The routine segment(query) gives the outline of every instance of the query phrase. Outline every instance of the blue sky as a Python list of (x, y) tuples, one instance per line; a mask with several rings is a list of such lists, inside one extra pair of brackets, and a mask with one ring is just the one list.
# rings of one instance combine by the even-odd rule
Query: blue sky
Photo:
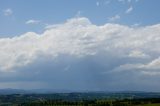
[(116, 91), (128, 90), (145, 91), (160, 91), (160, 47), (159, 49), (160, 41), (160, 16), (158, 10), (160, 10), (159, 6), (160, 2), (159, 0), (78, 0), (30, 0), (1, 0), (0, 3), (0, 88), (34, 89), (61, 89), (78, 91), (87, 90), (95, 91), (99, 90)]
[[(48, 24), (55, 24), (65, 22), (66, 20), (76, 16), (77, 15), (86, 17), (90, 19), (92, 23), (96, 24), (97, 25), (102, 25), (110, 21), (108, 19), (117, 15), (120, 16), (120, 19), (115, 20), (114, 23), (118, 23), (128, 25), (140, 24), (141, 25), (150, 25), (158, 23), (160, 20), (160, 16), (158, 12), (160, 9), (159, 5), (160, 1), (156, 0), (130, 0), (132, 1), (124, 0), (72, 0), (68, 1), (60, 0), (27, 0), (28, 1), (20, 0), (1, 0), (0, 3), (0, 11), (1, 9), (0, 18), (0, 33), (1, 37), (8, 37), (22, 34), (29, 31), (34, 31), (39, 33), (43, 32), (44, 27)], [(24, 24), (29, 20), (37, 20), (42, 21), (38, 24), (34, 25), (28, 25)], [(4, 15), (4, 11), (8, 9), (9, 9), (13, 12), (8, 16)], [(131, 7), (132, 7), (132, 10), (128, 13), (124, 13)]]

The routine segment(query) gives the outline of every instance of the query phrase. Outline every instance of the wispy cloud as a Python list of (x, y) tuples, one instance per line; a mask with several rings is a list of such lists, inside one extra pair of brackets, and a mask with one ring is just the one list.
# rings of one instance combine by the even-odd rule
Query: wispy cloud
[(129, 57), (138, 58), (149, 58), (149, 56), (145, 54), (141, 51), (137, 50), (133, 50), (135, 51), (131, 51), (131, 54), (130, 52)]
[(125, 3), (127, 1), (125, 0), (117, 0), (118, 2)]
[(26, 24), (37, 24), (41, 22), (40, 20), (35, 20), (31, 19), (31, 20), (26, 21)]
[(131, 1), (132, 0), (128, 0), (129, 4)]
[(3, 14), (6, 16), (9, 16), (13, 14), (13, 13), (12, 9), (8, 8), (8, 9), (3, 10)]
[(125, 3), (129, 3), (129, 4), (133, 2), (134, 3), (135, 2), (139, 2), (139, 0), (117, 0), (118, 2)]
[(97, 1), (96, 4), (97, 7), (102, 6), (103, 6), (107, 5), (111, 3), (111, 0), (105, 0), (103, 1)]
[(79, 18), (77, 17), (81, 17), (82, 13), (83, 12), (79, 10), (79, 12), (78, 10), (75, 16), (75, 17)]
[(109, 16), (108, 21), (114, 22), (113, 21), (119, 20), (121, 18), (120, 15), (116, 14), (118, 15), (112, 16), (114, 17), (110, 17)]
[(109, 0), (107, 0), (103, 3), (106, 5), (110, 4), (111, 1)]
[(126, 0), (118, 0), (118, 2), (124, 2)]
[(134, 24), (130, 26), (134, 27), (137, 27), (141, 25), (141, 23), (134, 23)]
[(133, 11), (133, 7), (131, 6), (124, 12), (127, 14), (128, 14)]
[(97, 0), (96, 5), (97, 6), (101, 5), (100, 4)]

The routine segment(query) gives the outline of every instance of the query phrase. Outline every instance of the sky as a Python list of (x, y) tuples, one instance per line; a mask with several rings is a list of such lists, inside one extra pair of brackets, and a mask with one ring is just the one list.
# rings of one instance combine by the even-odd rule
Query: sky
[(160, 15), (158, 11), (160, 10), (160, 0), (68, 0), (0, 0), (0, 89), (6, 88), (25, 89), (48, 89), (82, 91), (123, 91), (127, 90), (136, 91), (160, 91), (160, 47), (159, 49), (160, 41)]

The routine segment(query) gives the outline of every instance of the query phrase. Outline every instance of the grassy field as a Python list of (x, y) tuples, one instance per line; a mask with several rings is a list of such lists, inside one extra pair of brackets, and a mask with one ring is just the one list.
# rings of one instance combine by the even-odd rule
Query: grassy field
[(138, 105), (136, 106), (160, 106), (160, 103), (156, 103), (154, 104), (150, 104)]

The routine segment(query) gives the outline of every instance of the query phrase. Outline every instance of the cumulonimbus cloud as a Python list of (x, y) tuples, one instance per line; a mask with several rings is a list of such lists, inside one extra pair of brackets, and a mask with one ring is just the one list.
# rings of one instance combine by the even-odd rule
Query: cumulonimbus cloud
[(100, 53), (104, 53), (107, 57), (111, 55), (116, 58), (124, 58), (129, 60), (133, 59), (132, 63), (129, 61), (125, 61), (127, 62), (123, 64), (144, 64), (146, 59), (148, 63), (158, 58), (159, 58), (160, 48), (159, 49), (160, 41), (160, 24), (155, 25), (140, 27), (130, 27), (125, 25), (113, 24), (108, 23), (103, 25), (99, 26), (92, 24), (85, 16), (80, 18), (75, 18), (68, 20), (63, 24), (55, 25), (45, 30), (42, 34), (38, 34), (33, 32), (28, 32), (22, 35), (9, 38), (0, 38), (0, 71), (7, 72), (14, 71), (18, 68), (21, 68), (30, 64), (34, 64), (35, 60), (44, 56), (48, 56), (54, 60), (56, 58), (61, 54), (66, 54), (75, 57), (79, 58), (84, 57), (97, 55)]

